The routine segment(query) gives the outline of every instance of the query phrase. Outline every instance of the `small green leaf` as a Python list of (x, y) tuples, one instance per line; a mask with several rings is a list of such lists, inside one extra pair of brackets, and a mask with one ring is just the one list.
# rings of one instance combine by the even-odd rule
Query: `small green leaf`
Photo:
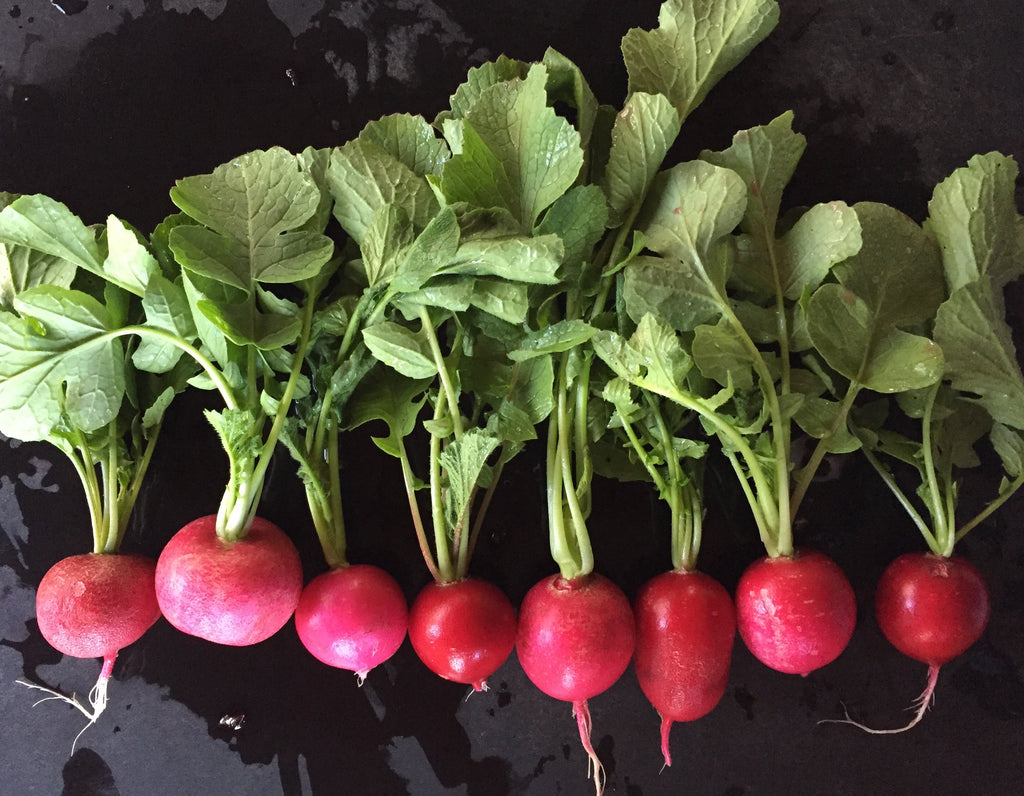
[(477, 484), (488, 458), (500, 444), (498, 438), (483, 428), (473, 428), (468, 430), (458, 439), (448, 444), (440, 456), (440, 464), (448, 480), (448, 489), (445, 502), (445, 513), (451, 530), (460, 527), (463, 523)]
[(745, 390), (753, 387), (753, 377), (754, 357), (744, 345), (733, 324), (723, 319), (716, 326), (702, 325), (696, 328), (691, 352), (695, 363), (705, 377), (713, 380), (724, 386), (731, 385), (738, 389)]
[(564, 252), (562, 259), (563, 267), (578, 267), (592, 257), (593, 249), (605, 231), (608, 211), (605, 195), (597, 185), (581, 185), (573, 188), (558, 198), (547, 211), (536, 231), (537, 235), (557, 234), (562, 241)]
[(416, 333), (406, 327), (390, 321), (385, 321), (362, 330), (364, 341), (375, 358), (408, 378), (419, 379), (433, 377), (437, 372), (437, 368), (424, 335)]
[(562, 259), (563, 251), (561, 239), (556, 235), (544, 235), (535, 237), (481, 238), (464, 239), (452, 259), (441, 271), (447, 274), (460, 274), (474, 276), (494, 276), (509, 280), (533, 284), (557, 284), (557, 271)]
[(111, 215), (107, 220), (106, 230), (107, 256), (103, 265), (103, 272), (113, 278), (117, 284), (133, 288), (136, 294), (142, 296), (151, 277), (160, 274), (160, 267), (155, 258), (140, 241), (136, 233), (115, 216)]
[(96, 274), (101, 274), (103, 258), (94, 231), (88, 227), (63, 204), (43, 195), (26, 195), (18, 198), (0, 211), (0, 241), (6, 244), (15, 244), (47, 253)]
[(994, 423), (990, 433), (990, 440), (996, 452), (1000, 457), (1004, 471), (1009, 478), (1015, 479), (1024, 474), (1024, 439), (1019, 431), (1013, 430), (1000, 423)]
[(449, 118), (463, 118), (473, 109), (483, 93), (492, 86), (503, 82), (526, 78), (530, 64), (501, 55), (494, 61), (487, 62), (469, 70), (466, 79), (456, 90), (450, 101), (451, 112), (440, 114), (439, 121)]
[(862, 245), (861, 228), (857, 213), (842, 201), (815, 205), (800, 217), (792, 228), (778, 241), (776, 254), (779, 265), (779, 286), (784, 296), (792, 301), (799, 299), (804, 290), (817, 288), (825, 278), (833, 266), (857, 254)]
[(626, 312), (632, 320), (638, 321), (650, 312), (675, 330), (690, 331), (700, 324), (715, 320), (723, 313), (719, 297), (707, 281), (704, 274), (695, 261), (645, 256), (637, 256), (624, 268), (623, 297)]
[(372, 438), (379, 448), (390, 455), (398, 457), (401, 440), (413, 432), (416, 426), (416, 420), (426, 398), (425, 390), (430, 380), (411, 380), (390, 369), (383, 369), (364, 378), (349, 400), (348, 407), (348, 429), (353, 429), (376, 420), (385, 421), (389, 432), (387, 436)]
[(408, 114), (391, 114), (368, 123), (359, 134), (360, 139), (374, 143), (393, 156), (418, 175), (439, 174), (450, 153), (444, 141), (437, 136), (435, 129), (421, 117)]
[[(147, 325), (171, 333), (181, 340), (191, 343), (197, 336), (197, 331), (183, 286), (171, 282), (160, 275), (150, 275), (142, 302)], [(180, 348), (159, 338), (143, 335), (132, 357), (133, 364), (139, 369), (154, 373), (168, 372), (181, 358), (182, 352)]]
[(827, 438), (827, 453), (849, 453), (861, 448), (861, 441), (848, 429), (842, 409), (842, 403), (818, 397), (805, 395), (793, 415), (793, 419), (804, 432), (817, 439)]
[(718, 80), (739, 63), (777, 25), (779, 10), (774, 0), (666, 0), (659, 9), (659, 27), (653, 30), (631, 29), (622, 39), (622, 51), (629, 78), (629, 91), (666, 94), (683, 120), (699, 104)]
[(518, 349), (509, 353), (509, 357), (515, 361), (522, 361), (550, 354), (564, 351), (587, 342), (596, 331), (594, 327), (581, 320), (568, 319), (557, 322), (540, 330), (527, 334)]
[(14, 297), (25, 289), (42, 284), (50, 284), (67, 288), (72, 286), (76, 270), (74, 264), (57, 256), (16, 244), (0, 244), (0, 309), (12, 309)]

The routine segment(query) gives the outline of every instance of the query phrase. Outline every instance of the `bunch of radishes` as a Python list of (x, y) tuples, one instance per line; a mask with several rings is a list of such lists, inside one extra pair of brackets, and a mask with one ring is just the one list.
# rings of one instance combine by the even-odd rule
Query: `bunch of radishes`
[[(984, 582), (952, 547), (1024, 484), (1024, 382), (1005, 316), (1002, 288), (1024, 270), (1013, 161), (997, 154), (976, 158), (937, 187), (924, 227), (885, 205), (830, 202), (782, 213), (782, 194), (805, 148), (789, 114), (737, 134), (729, 148), (663, 170), (662, 164), (687, 116), (720, 77), (769, 33), (778, 15), (776, 4), (669, 0), (654, 30), (632, 29), (622, 40), (630, 92), (619, 111), (599, 104), (576, 65), (554, 50), (534, 65), (505, 58), (474, 68), (435, 123), (400, 113), (372, 122), (353, 140), (333, 149), (251, 152), (171, 189), (177, 212), (147, 237), (115, 218), (91, 228), (52, 198), (4, 195), (0, 234), (8, 272), (0, 315), (0, 432), (21, 439), (50, 441), (72, 458), (93, 514), (94, 550), (58, 563), (43, 579), (36, 598), (39, 629), (59, 651), (105, 660), (90, 709), (70, 698), (94, 722), (102, 709), (115, 655), (164, 615), (177, 629), (215, 643), (246, 646), (266, 640), (294, 617), (300, 640), (319, 661), (365, 676), (409, 638), (416, 653), (439, 676), (480, 689), (514, 649), (527, 676), (546, 694), (571, 703), (599, 793), (604, 779), (592, 745), (588, 704), (634, 665), (641, 687), (659, 713), (665, 764), (672, 722), (696, 720), (714, 708), (725, 691), (736, 629), (754, 656), (780, 672), (806, 675), (839, 657), (855, 629), (854, 590), (833, 560), (794, 543), (793, 518), (825, 457), (863, 451), (922, 532), (932, 552), (895, 561), (875, 595), (879, 626), (896, 647), (931, 669), (916, 724), (932, 695), (939, 667), (979, 638), (990, 613)], [(216, 389), (224, 408), (206, 413), (228, 456), (228, 482), (218, 509), (174, 533), (156, 563), (117, 552), (171, 398), (186, 388)], [(401, 586), (377, 566), (348, 562), (341, 495), (340, 436), (376, 422), (388, 429), (373, 441), (400, 466), (413, 529), (433, 581), (408, 608)], [(505, 463), (534, 442), (545, 423), (548, 532), (556, 573), (532, 587), (518, 611), (498, 588), (470, 575), (470, 560)], [(633, 601), (597, 571), (588, 530), (593, 479), (597, 475), (650, 480), (670, 509), (670, 571), (645, 584)], [(734, 594), (696, 569), (702, 534), (704, 462), (722, 456), (736, 476), (767, 554), (744, 571)], [(279, 442), (296, 461), (327, 568), (306, 583), (292, 538), (257, 512)], [(974, 520), (957, 523), (958, 469), (978, 464), (973, 446), (986, 437), (1006, 470), (997, 495)], [(886, 458), (920, 473), (923, 518)], [(908, 421), (920, 421), (920, 440), (903, 434)]]

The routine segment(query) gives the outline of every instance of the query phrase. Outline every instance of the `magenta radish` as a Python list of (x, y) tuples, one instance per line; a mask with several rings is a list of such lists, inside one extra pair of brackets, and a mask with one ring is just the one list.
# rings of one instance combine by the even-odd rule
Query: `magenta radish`
[(736, 623), (732, 598), (724, 587), (710, 576), (699, 572), (674, 570), (657, 576), (642, 587), (635, 602), (636, 640), (634, 667), (642, 690), (661, 717), (661, 746), (665, 765), (671, 766), (669, 735), (672, 723), (696, 720), (708, 714), (721, 700), (728, 682)]
[(303, 589), (295, 613), (295, 625), (301, 642), (312, 655), (325, 664), (355, 672), (361, 684), (370, 670), (387, 660), (397, 651), (405, 638), (407, 625), (407, 604), (402, 590), (390, 575), (378, 567), (363, 564), (338, 567), (316, 577)]
[(905, 655), (929, 666), (926, 687), (916, 702), (916, 712), (909, 722), (901, 728), (877, 730), (847, 719), (849, 723), (874, 734), (898, 733), (910, 729), (921, 721), (932, 699), (941, 666), (963, 653), (981, 637), (990, 616), (989, 594), (982, 575), (968, 561), (957, 555), (946, 557), (927, 552), (902, 554), (886, 568), (876, 588), (875, 609), (878, 625), (889, 642)]
[(217, 643), (236, 646), (255, 644), (268, 638), (285, 625), (295, 610), (302, 588), (302, 572), (298, 554), (291, 540), (275, 525), (261, 518), (254, 518), (245, 536), (234, 542), (225, 542), (216, 533), (216, 517), (212, 515), (193, 520), (174, 535), (161, 552), (156, 569), (156, 594), (161, 610), (170, 623), (183, 632)]
[(610, 688), (626, 670), (634, 651), (636, 635), (633, 613), (627, 598), (615, 584), (599, 574), (593, 573), (569, 580), (559, 575), (549, 576), (532, 587), (521, 604), (516, 642), (517, 656), (526, 675), (540, 690), (556, 699), (571, 702), (577, 721), (580, 738), (591, 764), (597, 792), (603, 791), (603, 769), (591, 743), (591, 722), (588, 700)]
[(486, 690), (488, 677), (506, 661), (515, 645), (517, 625), (515, 609), (502, 591), (489, 582), (472, 578), (447, 583), (431, 582), (421, 590), (413, 604), (409, 616), (409, 638), (418, 657), (432, 671), (447, 680), (470, 685), (477, 691)]
[(806, 675), (836, 659), (848, 644), (856, 624), (856, 602), (854, 592), (842, 570), (828, 557), (817, 551), (797, 548), (792, 556), (764, 557), (750, 565), (741, 577), (736, 590), (737, 627), (741, 637), (753, 655), (768, 666), (780, 672)]

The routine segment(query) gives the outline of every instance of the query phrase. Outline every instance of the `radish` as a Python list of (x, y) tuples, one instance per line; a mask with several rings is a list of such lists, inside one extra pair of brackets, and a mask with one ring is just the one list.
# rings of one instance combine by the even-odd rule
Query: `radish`
[(355, 672), (361, 685), (371, 669), (389, 659), (400, 647), (405, 637), (407, 624), (407, 606), (404, 595), (393, 577), (378, 567), (363, 564), (336, 567), (314, 578), (302, 591), (295, 614), (295, 624), (301, 642), (311, 654), (326, 664)]
[(49, 644), (62, 653), (79, 658), (103, 658), (101, 672), (89, 695), (90, 709), (86, 709), (74, 696), (70, 698), (31, 683), (20, 681), (23, 685), (50, 693), (49, 699), (60, 699), (78, 708), (90, 720), (86, 728), (95, 722), (107, 704), (107, 688), (118, 651), (136, 641), (161, 617), (154, 588), (155, 563), (146, 557), (130, 554), (90, 553), (66, 557), (49, 569), (41, 581), (36, 596), (36, 615), (40, 631)]
[(472, 578), (444, 583), (432, 582), (421, 590), (412, 606), (409, 617), (409, 638), (416, 653), (426, 666), (444, 679), (471, 685), (476, 691), (487, 690), (486, 680), (509, 656), (515, 646), (517, 625), (514, 607), (502, 591), (489, 582)]
[(990, 616), (989, 594), (984, 579), (974, 566), (958, 555), (948, 557), (927, 553), (906, 553), (895, 559), (882, 574), (876, 589), (875, 601), (876, 619), (885, 637), (903, 654), (928, 666), (926, 687), (915, 703), (916, 711), (911, 720), (901, 728), (878, 730), (846, 718), (846, 722), (874, 734), (890, 734), (906, 731), (920, 722), (933, 698), (940, 667), (964, 652), (981, 637)]
[(850, 641), (856, 622), (856, 602), (854, 592), (842, 570), (828, 557), (817, 551), (797, 548), (791, 556), (763, 557), (749, 566), (741, 577), (736, 590), (737, 625), (741, 637), (754, 656), (775, 670), (804, 676), (836, 659)]
[(724, 587), (708, 575), (696, 571), (674, 570), (662, 574), (647, 582), (640, 590), (634, 607), (637, 633), (634, 666), (642, 690), (661, 717), (661, 747), (665, 765), (671, 766), (669, 735), (672, 722), (696, 720), (709, 713), (721, 700), (728, 682), (736, 622), (732, 598)]
[(235, 646), (254, 644), (273, 636), (289, 619), (297, 606), (302, 588), (302, 572), (298, 554), (291, 540), (275, 525), (261, 518), (254, 518), (245, 536), (231, 544), (223, 542), (215, 532), (217, 517), (210, 515), (190, 522), (174, 535), (161, 552), (156, 568), (156, 595), (164, 616), (179, 630), (213, 642)]
[(614, 583), (599, 574), (591, 573), (570, 580), (556, 574), (546, 577), (530, 589), (521, 604), (516, 644), (518, 658), (525, 674), (541, 691), (557, 699), (572, 703), (582, 744), (589, 758), (598, 794), (603, 791), (603, 768), (591, 742), (591, 722), (588, 700), (610, 688), (626, 670), (634, 651), (636, 632), (633, 614), (628, 599)]

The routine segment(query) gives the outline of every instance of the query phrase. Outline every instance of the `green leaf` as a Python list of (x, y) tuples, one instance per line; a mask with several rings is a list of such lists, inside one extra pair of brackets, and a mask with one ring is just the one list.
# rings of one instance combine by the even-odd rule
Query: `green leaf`
[(57, 256), (16, 244), (0, 245), (0, 309), (12, 310), (14, 297), (28, 288), (43, 284), (50, 284), (67, 288), (72, 286), (76, 270), (74, 264)]
[(861, 228), (857, 213), (841, 201), (816, 205), (808, 210), (782, 238), (778, 243), (776, 254), (779, 265), (779, 285), (785, 297), (794, 301), (799, 299), (805, 289), (813, 289), (820, 285), (833, 266), (856, 254), (862, 247)]
[(435, 129), (421, 117), (408, 114), (391, 114), (368, 123), (358, 135), (361, 140), (372, 142), (393, 156), (417, 175), (439, 174), (450, 153), (444, 141), (436, 135)]
[(143, 294), (151, 277), (160, 274), (160, 267), (156, 259), (140, 241), (136, 233), (115, 216), (110, 215), (107, 220), (106, 231), (107, 255), (103, 265), (103, 272), (114, 280), (118, 284), (132, 289), (138, 296)]
[(633, 259), (624, 269), (623, 294), (624, 306), (629, 317), (637, 322), (649, 312), (676, 330), (689, 331), (704, 323), (715, 320), (723, 313), (719, 296), (707, 282), (706, 275), (693, 260), (677, 260), (658, 257), (640, 256)]
[(592, 337), (592, 344), (595, 352), (613, 371), (616, 375), (638, 386), (666, 395), (677, 394), (692, 365), (692, 360), (682, 347), (675, 332), (650, 314), (642, 318), (635, 332), (628, 340), (610, 331), (599, 331)]
[[(142, 302), (147, 325), (171, 333), (181, 340), (191, 343), (198, 335), (184, 288), (158, 275), (151, 275)], [(154, 373), (163, 373), (172, 369), (182, 356), (181, 348), (152, 336), (143, 335), (132, 357), (133, 364), (139, 369)]]
[(582, 166), (583, 158), (579, 133), (548, 106), (546, 89), (547, 71), (542, 64), (531, 66), (526, 78), (499, 82), (484, 89), (459, 127), (461, 141), (452, 141), (456, 134), (450, 122), (445, 125), (445, 133), (455, 153), (443, 169), (439, 187), (449, 202), (464, 201), (481, 208), (501, 207), (510, 211), (526, 230), (532, 229), (540, 213), (572, 186)]
[(880, 322), (877, 313), (863, 300), (842, 286), (830, 283), (822, 286), (812, 297), (808, 306), (808, 327), (815, 346), (829, 365), (847, 378), (877, 392), (892, 393), (928, 386), (941, 378), (943, 370), (943, 351), (933, 341)]
[(525, 336), (518, 349), (509, 353), (509, 357), (515, 361), (522, 361), (564, 351), (583, 344), (589, 340), (597, 330), (583, 320), (569, 319), (557, 322), (537, 331), (531, 332)]
[(108, 337), (114, 326), (106, 309), (92, 297), (81, 292), (50, 285), (42, 285), (25, 290), (15, 298), (15, 309), (20, 316), (5, 312), (0, 313), (0, 433), (21, 440), (45, 440), (65, 418), (71, 427), (86, 433), (104, 427), (118, 416), (125, 390), (124, 357), (121, 343)]
[(1009, 478), (1015, 479), (1024, 474), (1024, 439), (1019, 431), (1013, 430), (1000, 423), (994, 423), (990, 433), (990, 441), (1001, 460), (1004, 471)]
[(376, 420), (384, 421), (388, 428), (388, 436), (372, 438), (376, 445), (387, 454), (398, 457), (401, 441), (415, 429), (417, 419), (426, 397), (425, 390), (430, 380), (411, 380), (390, 369), (384, 369), (363, 379), (348, 401), (348, 429), (353, 429)]
[(397, 265), (393, 279), (394, 287), (399, 290), (412, 291), (421, 287), (450, 261), (455, 258), (461, 235), (457, 215), (448, 207), (441, 210), (403, 251), (400, 261)]
[(447, 477), (448, 485), (445, 502), (445, 514), (451, 530), (460, 527), (463, 523), (477, 484), (487, 460), (500, 443), (496, 436), (482, 428), (473, 428), (468, 430), (458, 439), (453, 441), (446, 446), (440, 456), (440, 464)]
[(415, 234), (411, 221), (402, 209), (395, 205), (386, 205), (377, 210), (365, 232), (360, 248), (363, 255), (363, 265), (369, 287), (392, 281), (400, 265), (404, 250), (412, 244)]
[(723, 386), (733, 386), (738, 389), (749, 389), (753, 387), (753, 379), (754, 357), (744, 345), (732, 323), (724, 319), (714, 326), (702, 325), (696, 328), (691, 352), (695, 363), (706, 378), (712, 379)]
[(810, 395), (802, 395), (803, 399), (793, 415), (793, 419), (804, 432), (817, 439), (827, 439), (827, 453), (849, 453), (861, 448), (861, 442), (848, 428), (841, 402), (834, 401)]
[(315, 276), (331, 257), (334, 242), (321, 234), (298, 229), (316, 210), (319, 203), (319, 191), (310, 176), (300, 171), (297, 158), (279, 147), (264, 151), (251, 152), (216, 168), (212, 173), (179, 180), (171, 192), (171, 198), (181, 209), (203, 226), (177, 226), (169, 232), (170, 247), (184, 268), (250, 293), (254, 292), (255, 283), (292, 283)]
[(579, 67), (564, 55), (549, 47), (545, 52), (542, 61), (548, 71), (547, 92), (552, 103), (564, 103), (575, 111), (575, 125), (580, 134), (580, 144), (586, 161), (590, 148), (590, 143), (598, 117), (599, 103)]
[(611, 134), (611, 148), (608, 163), (604, 170), (602, 186), (607, 194), (610, 210), (608, 223), (612, 228), (621, 225), (634, 207), (643, 200), (652, 181), (679, 132), (680, 120), (676, 110), (663, 94), (633, 93), (627, 101), (621, 112), (616, 115)]
[(438, 121), (442, 121), (447, 118), (463, 118), (473, 109), (483, 93), (492, 86), (503, 82), (526, 78), (531, 64), (501, 55), (495, 61), (487, 62), (469, 70), (466, 79), (456, 90), (450, 101), (451, 111), (440, 115)]
[(946, 374), (954, 389), (974, 396), (996, 421), (1018, 429), (1024, 429), (1024, 380), (1017, 359), (1011, 331), (1002, 316), (989, 279), (983, 277), (980, 281), (970, 282), (957, 289), (939, 308), (936, 317), (934, 334), (946, 357)]
[(523, 323), (529, 311), (528, 286), (524, 283), (517, 283), (491, 278), (476, 278), (473, 282), (469, 298), (471, 305), (510, 323)]
[(744, 215), (747, 193), (742, 178), (733, 171), (699, 160), (682, 163), (658, 175), (651, 188), (649, 198), (636, 224), (644, 234), (648, 247), (662, 255), (685, 261), (705, 259), (716, 242), (736, 228)]
[(419, 379), (433, 377), (437, 372), (437, 368), (431, 353), (429, 344), (422, 333), (417, 333), (399, 324), (389, 321), (385, 321), (362, 329), (364, 341), (375, 358), (408, 378)]
[(556, 234), (561, 238), (564, 251), (562, 262), (563, 267), (578, 267), (591, 258), (593, 250), (605, 231), (608, 211), (605, 195), (597, 185), (581, 185), (573, 188), (558, 198), (547, 211), (537, 229), (536, 235)]
[(956, 170), (951, 176), (936, 186), (929, 204), (929, 217), (925, 227), (941, 245), (943, 265), (950, 293), (963, 286), (984, 276), (990, 277), (998, 289), (1024, 272), (1024, 258), (1020, 257), (1021, 220), (1016, 208), (1015, 189), (1018, 167), (1012, 158), (994, 152), (972, 157), (967, 166)]
[(509, 280), (533, 284), (554, 284), (558, 282), (557, 273), (563, 254), (562, 240), (556, 235), (544, 235), (533, 237), (486, 238), (463, 239), (452, 259), (441, 271), (446, 274), (460, 274), (474, 276), (494, 276)]
[(98, 275), (102, 271), (103, 257), (94, 231), (87, 226), (63, 204), (43, 195), (26, 195), (20, 197), (0, 211), (0, 242), (20, 245), (52, 255)]
[(643, 92), (667, 95), (683, 120), (699, 104), (718, 80), (739, 63), (778, 23), (778, 5), (772, 0), (668, 0), (660, 7), (658, 28), (650, 31), (633, 28), (622, 39), (622, 52), (628, 73), (630, 93)]
[(382, 146), (369, 139), (357, 138), (334, 150), (328, 171), (328, 181), (334, 201), (334, 215), (344, 229), (360, 246), (375, 215), (383, 206), (394, 205), (402, 209), (416, 229), (422, 229), (438, 211), (437, 199), (426, 178)]
[(773, 243), (783, 193), (807, 145), (804, 136), (792, 130), (793, 112), (787, 110), (768, 124), (737, 132), (734, 136), (730, 147), (720, 152), (705, 151), (700, 154), (702, 159), (719, 166), (731, 169), (741, 176), (748, 189), (748, 199), (742, 227), (759, 241), (762, 251), (767, 252), (767, 246)]

